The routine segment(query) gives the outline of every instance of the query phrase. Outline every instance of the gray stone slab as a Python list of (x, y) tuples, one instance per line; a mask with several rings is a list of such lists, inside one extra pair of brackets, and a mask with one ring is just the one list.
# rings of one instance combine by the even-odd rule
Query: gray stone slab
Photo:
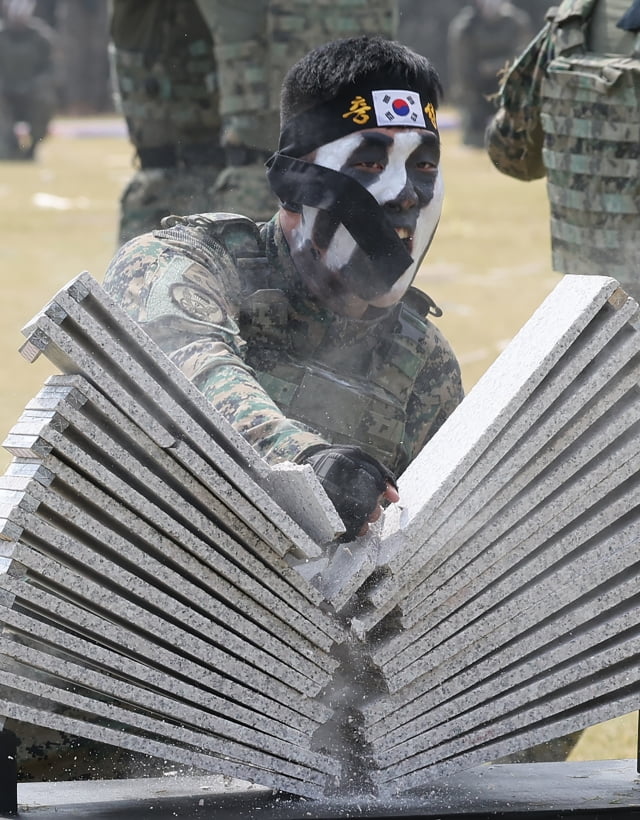
[[(330, 680), (330, 674), (292, 651), (285, 641), (264, 630), (256, 630), (248, 619), (241, 616), (230, 606), (220, 607), (217, 600), (183, 575), (173, 570), (138, 547), (134, 539), (124, 537), (114, 526), (107, 526), (58, 493), (65, 487), (47, 489), (37, 482), (25, 482), (25, 493), (39, 502), (38, 516), (23, 514), (17, 506), (11, 522), (22, 527), (21, 542), (25, 543), (42, 541), (47, 545), (44, 551), (56, 557), (64, 547), (64, 559), (75, 561), (77, 566), (86, 566), (91, 575), (100, 574), (99, 582), (119, 590), (120, 595), (134, 597), (149, 612), (178, 624), (185, 624), (194, 635), (211, 636), (211, 661), (218, 653), (220, 667), (234, 677), (235, 658), (251, 658), (251, 664), (274, 678), (272, 688), (266, 679), (257, 688), (265, 688), (272, 697), (280, 682), (308, 696), (315, 696)], [(283, 687), (279, 698), (286, 704), (295, 693)]]
[(627, 626), (633, 626), (637, 617), (637, 577), (621, 577), (599, 590), (593, 598), (587, 598), (578, 605), (558, 612), (552, 621), (541, 624), (538, 629), (528, 630), (509, 643), (510, 660), (501, 652), (491, 653), (453, 677), (443, 680), (435, 676), (430, 680), (420, 680), (393, 695), (373, 701), (363, 707), (366, 735), (373, 741), (379, 737), (390, 735), (395, 729), (427, 715), (432, 727), (443, 721), (451, 720), (468, 708), (500, 695), (508, 689), (545, 674), (556, 664), (563, 664), (584, 652), (584, 632), (594, 647), (604, 640), (609, 640), (615, 636), (607, 635), (607, 629), (619, 617), (627, 620)]
[[(318, 781), (320, 774), (337, 774), (336, 762), (309, 749), (309, 745), (296, 744), (264, 733), (260, 734), (213, 713), (195, 708), (190, 704), (144, 688), (101, 672), (14, 642), (4, 640), (2, 652), (6, 652), (0, 677), (0, 687), (14, 690), (14, 700), (22, 702), (16, 693), (22, 689), (35, 700), (47, 698), (53, 711), (71, 716), (83, 712), (96, 715), (104, 725), (116, 728), (120, 725), (130, 726), (133, 731), (145, 730), (168, 741), (172, 738), (182, 743), (188, 742), (198, 749), (259, 768), (272, 769), (283, 775)], [(186, 741), (175, 728), (198, 732), (201, 736)], [(79, 692), (90, 691), (97, 706), (86, 697), (76, 697), (71, 686), (77, 686)], [(141, 726), (136, 713), (151, 716), (153, 721)], [(46, 671), (46, 690), (36, 688), (42, 681), (42, 670)], [(23, 663), (9, 666), (10, 659), (19, 658)]]
[[(407, 753), (399, 763), (381, 767), (377, 773), (382, 781), (404, 781), (407, 777), (417, 783), (418, 772), (431, 770), (432, 774), (465, 768), (481, 759), (496, 759), (590, 726), (594, 714), (600, 723), (610, 719), (622, 705), (629, 713), (637, 707), (640, 690), (636, 681), (628, 687), (631, 676), (637, 669), (617, 674), (607, 672), (590, 685), (576, 686), (569, 692), (545, 704), (545, 709), (538, 705), (534, 708), (517, 710), (503, 718), (473, 729), (468, 737), (461, 736), (451, 740), (444, 745), (423, 751), (419, 738), (406, 744)], [(401, 785), (404, 790), (408, 787), (408, 780)], [(615, 702), (618, 695), (621, 703)]]
[[(46, 592), (38, 593), (5, 577), (1, 581), (9, 591), (13, 590), (22, 610), (7, 608), (1, 614), (10, 631), (10, 637), (41, 652), (39, 663), (41, 669), (55, 676), (60, 662), (70, 662), (80, 665), (88, 688), (94, 675), (100, 674), (167, 698), (176, 703), (176, 714), (183, 714), (188, 721), (192, 713), (184, 711), (184, 703), (210, 717), (219, 733), (241, 743), (268, 750), (272, 749), (272, 739), (277, 738), (281, 746), (291, 746), (292, 759), (296, 759), (308, 745), (316, 724), (303, 716), (297, 726), (290, 727), (274, 719), (272, 715), (253, 712), (222, 696), (202, 681), (204, 674), (193, 664), (186, 664), (184, 674), (173, 656), (161, 649), (155, 662), (140, 651), (128, 651), (127, 647), (96, 640), (96, 630), (91, 634), (71, 631), (63, 620), (73, 616), (73, 607), (62, 604)], [(50, 619), (43, 623), (35, 607), (49, 604)], [(189, 678), (189, 672), (194, 670), (196, 674)]]
[[(630, 481), (638, 470), (639, 445), (637, 424), (592, 458), (586, 458), (583, 464), (579, 464), (581, 455), (594, 456), (588, 450), (590, 444), (603, 444), (592, 438), (581, 447), (572, 449), (567, 458), (545, 471), (462, 546), (448, 561), (417, 589), (423, 595), (436, 591), (430, 607), (422, 596), (420, 603), (405, 614), (406, 626), (420, 622), (427, 629), (459, 606), (461, 597), (469, 599), (471, 590), (493, 592), (495, 583), (508, 568), (514, 568), (534, 550), (606, 498), (611, 498)], [(573, 475), (567, 461), (577, 466)]]
[[(560, 692), (564, 696), (579, 686), (589, 685), (593, 694), (601, 682), (603, 674), (611, 674), (616, 667), (631, 681), (640, 677), (640, 629), (635, 621), (637, 600), (634, 605), (604, 619), (593, 628), (586, 651), (575, 646), (578, 641), (569, 636), (542, 653), (529, 653), (526, 659), (504, 668), (497, 685), (489, 685), (486, 680), (480, 682), (472, 689), (413, 718), (395, 730), (379, 735), (375, 746), (377, 762), (386, 765), (404, 760), (405, 754), (402, 745), (409, 742), (426, 750), (456, 738), (471, 747), (478, 742), (478, 727), (482, 727), (483, 742), (495, 731), (497, 735), (510, 732), (514, 725), (511, 716), (517, 710), (535, 710), (543, 717), (560, 699)], [(492, 727), (486, 730), (488, 722)]]
[[(132, 509), (123, 505), (113, 496), (109, 495), (70, 466), (49, 455), (46, 460), (51, 469), (43, 472), (43, 465), (29, 461), (13, 461), (0, 483), (0, 487), (5, 487), (8, 480), (21, 482), (23, 494), (14, 494), (13, 505), (4, 504), (4, 516), (0, 516), (0, 537), (18, 541), (25, 528), (11, 519), (16, 503), (30, 504), (31, 515), (36, 512), (38, 491), (32, 486), (30, 497), (24, 498), (25, 480), (35, 481), (49, 487), (63, 498), (72, 498), (76, 505), (82, 505), (98, 514), (101, 522), (116, 534), (114, 542), (109, 541), (111, 550), (119, 543), (125, 543), (123, 558), (129, 564), (135, 559), (142, 575), (151, 575), (151, 582), (156, 583), (163, 578), (174, 578), (173, 592), (224, 624), (233, 625), (236, 631), (272, 651), (277, 645), (281, 658), (312, 679), (324, 680), (338, 664), (329, 654), (304, 635), (293, 629), (284, 611), (284, 617), (257, 602), (242, 586), (234, 585), (233, 580), (240, 575), (238, 567), (220, 557), (216, 564), (217, 572), (179, 544), (167, 538)], [(171, 590), (171, 581), (166, 581), (165, 586)], [(0, 488), (0, 499), (5, 495)], [(205, 546), (207, 554), (212, 551)]]
[[(637, 574), (631, 574), (630, 579), (604, 585), (573, 609), (561, 610), (563, 600), (558, 602), (558, 613), (531, 630), (525, 621), (521, 635), (450, 677), (451, 669), (445, 665), (390, 697), (365, 706), (365, 734), (377, 747), (392, 744), (401, 738), (412, 736), (421, 725), (427, 732), (449, 721), (454, 725), (457, 718), (478, 705), (490, 711), (492, 699), (509, 696), (533, 683), (533, 692), (543, 693), (545, 681), (553, 675), (573, 675), (573, 668), (592, 656), (596, 661), (603, 646), (614, 655), (615, 645), (636, 628), (638, 607)], [(636, 650), (628, 662), (636, 669), (629, 682), (639, 678), (640, 656)], [(466, 723), (466, 732), (472, 732), (473, 720)], [(470, 645), (469, 655), (476, 648)]]
[[(538, 417), (637, 312), (638, 308), (634, 300), (625, 300), (615, 310), (607, 299), (617, 299), (615, 281), (591, 276), (592, 282), (583, 282), (581, 276), (571, 280), (563, 280), (468, 395), (461, 406), (427, 445), (401, 477), (400, 486), (404, 514), (403, 529), (407, 542), (402, 551), (394, 555), (394, 541), (390, 541), (391, 550), (381, 552), (381, 559), (393, 572), (395, 578), (378, 588), (376, 601), (383, 602), (386, 589), (390, 595), (410, 581), (428, 555), (420, 555), (420, 547), (492, 468)], [(523, 414), (521, 430), (511, 426), (509, 439), (500, 434), (540, 385), (538, 404), (529, 408), (531, 415)], [(395, 520), (390, 516), (382, 536), (392, 536), (398, 525), (398, 513)], [(562, 356), (573, 353), (577, 339), (577, 352), (570, 366), (563, 366)], [(555, 380), (547, 378), (559, 361), (562, 377)], [(472, 469), (486, 451), (480, 471)]]
[[(48, 655), (39, 653), (35, 682), (42, 680), (43, 669), (47, 685), (51, 680), (51, 670), (59, 671), (61, 663), (64, 676), (61, 683), (62, 692), (52, 691), (50, 705), (35, 704), (39, 711), (38, 724), (150, 754), (162, 752), (161, 756), (195, 767), (203, 767), (202, 750), (209, 749), (226, 762), (221, 766), (209, 761), (204, 768), (210, 771), (230, 771), (227, 762), (232, 766), (243, 761), (249, 765), (256, 765), (255, 750), (274, 751), (273, 774), (281, 778), (291, 772), (291, 766), (280, 761), (301, 761), (314, 766), (314, 771), (329, 772), (335, 770), (335, 763), (309, 750), (311, 739), (274, 721), (265, 715), (243, 715), (231, 701), (221, 702), (207, 691), (206, 686), (194, 687), (191, 682), (189, 664), (184, 664), (184, 672), (168, 669), (171, 684), (177, 691), (173, 709), (168, 716), (159, 714), (159, 724), (144, 723), (141, 728), (133, 717), (128, 720), (146, 732), (132, 744), (127, 731), (122, 729), (129, 724), (117, 708), (124, 698), (130, 697), (132, 660), (127, 654), (121, 661), (105, 668), (106, 680), (114, 679), (116, 692), (106, 700), (99, 689), (96, 704), (87, 704), (88, 711), (79, 724), (75, 720), (79, 708), (82, 712), (82, 699), (71, 693), (69, 667), (64, 657), (77, 661), (78, 655), (70, 653), (67, 657), (61, 648), (67, 643), (77, 650), (78, 637), (72, 633), (50, 647)], [(194, 738), (195, 747), (186, 753), (179, 743), (176, 751), (168, 752), (166, 746), (158, 746), (148, 732), (156, 732), (163, 742), (172, 742), (171, 726), (177, 722), (181, 729), (192, 722), (193, 708), (192, 691), (195, 687), (197, 696), (212, 711), (215, 727), (224, 729), (233, 743), (247, 742), (245, 755), (233, 754), (226, 756), (226, 745), (218, 735), (204, 739)], [(34, 706), (31, 700), (35, 686), (32, 675), (19, 684), (10, 701), (11, 707), (4, 706), (4, 713), (18, 720), (34, 722), (30, 709)], [(23, 631), (17, 633), (21, 642), (41, 644), (37, 633), (43, 629), (37, 620), (28, 621), (22, 613), (12, 612), (7, 620), (13, 629), (22, 626)], [(152, 685), (152, 697), (146, 689), (139, 690), (156, 717), (159, 697), (156, 690), (162, 683), (163, 672), (156, 664), (143, 664), (143, 674)], [(96, 671), (94, 652), (88, 651), (85, 655), (89, 667), (80, 670), (81, 691), (95, 691)], [(264, 785), (273, 781), (268, 770), (266, 778), (261, 767), (252, 773), (236, 767), (234, 776), (254, 777)], [(127, 702), (125, 707), (136, 715), (140, 709)], [(312, 782), (318, 777), (309, 775), (307, 779)], [(104, 734), (100, 734), (100, 728), (110, 729)], [(8, 668), (5, 657), (3, 669)], [(145, 745), (145, 738), (152, 741)], [(6, 675), (1, 679), (6, 684)]]
[(92, 719), (86, 721), (57, 714), (51, 710), (20, 705), (0, 698), (0, 709), (7, 717), (94, 740), (100, 743), (108, 743), (140, 753), (154, 756), (213, 773), (219, 773), (253, 782), (255, 778), (259, 780), (261, 785), (271, 788), (281, 789), (309, 797), (319, 798), (325, 791), (323, 787), (307, 781), (295, 780), (268, 769), (252, 770), (249, 766), (230, 759), (215, 757), (202, 752), (195, 748), (185, 748), (173, 742), (164, 742), (145, 735), (136, 735), (129, 732), (100, 725)]
[[(222, 475), (214, 470), (193, 448), (183, 441), (176, 441), (171, 448), (161, 449), (150, 440), (145, 431), (130, 421), (105, 397), (82, 378), (57, 376), (49, 378), (45, 390), (28, 405), (26, 411), (39, 408), (53, 410), (91, 440), (100, 432), (105, 433), (127, 452), (137, 450), (138, 456), (131, 459), (135, 469), (142, 460), (143, 465), (156, 465), (155, 469), (168, 477), (181, 493), (190, 494), (201, 503), (205, 513), (223, 522), (233, 533), (235, 538), (279, 568), (280, 573), (293, 580), (305, 598), (317, 604), (322, 601), (315, 590), (302, 584), (286, 563), (275, 558), (281, 551), (271, 549), (270, 538), (271, 528), (258, 509), (251, 509), (247, 515), (252, 519), (250, 528), (240, 513), (248, 508), (245, 500), (237, 494)], [(296, 475), (298, 502), (303, 504), (303, 490), (319, 486), (319, 482), (312, 483), (307, 468), (297, 470), (295, 465), (288, 465), (289, 469), (281, 467), (280, 474)], [(57, 393), (66, 386), (74, 388), (67, 396)], [(49, 401), (47, 394), (50, 389), (54, 391), (53, 402)], [(327, 620), (328, 628), (333, 631), (333, 624)], [(322, 506), (320, 497), (315, 506)]]
[[(608, 529), (614, 530), (620, 518), (635, 508), (640, 490), (640, 429), (632, 429), (618, 446), (594, 462), (592, 471), (583, 466), (579, 476), (562, 484), (565, 462), (560, 465), (558, 481), (552, 474), (543, 474), (539, 482), (544, 490), (543, 499), (537, 499), (537, 483), (519, 498), (521, 509), (515, 503), (505, 514), (508, 519), (513, 509), (523, 517), (495, 541), (492, 534), (503, 527), (490, 528), (468, 542), (467, 561), (461, 564), (458, 575), (442, 578), (442, 573), (435, 572), (432, 580), (433, 606), (430, 611), (425, 605), (411, 612), (402, 635), (392, 639), (374, 655), (379, 663), (388, 662), (399, 668), (407, 665), (420, 654), (415, 642), (427, 638), (430, 645), (436, 645), (463, 625), (474, 620), (562, 559), (567, 541), (553, 542), (570, 527), (578, 540), (571, 545), (574, 550), (579, 546), (579, 538), (585, 542), (604, 527), (594, 523), (592, 532), (589, 522), (598, 520), (592, 515), (599, 505), (605, 505), (609, 514)], [(477, 555), (468, 555), (475, 547)]]
[(323, 568), (316, 582), (325, 599), (339, 612), (353, 602), (354, 597), (363, 584), (370, 576), (376, 566), (376, 548), (379, 544), (379, 538), (371, 534), (365, 541), (356, 541), (345, 544), (339, 544), (328, 560), (327, 566)]
[(380, 799), (422, 788), (434, 779), (449, 777), (482, 764), (487, 761), (494, 761), (504, 756), (587, 727), (591, 725), (608, 720), (617, 715), (626, 714), (637, 709), (639, 694), (637, 690), (628, 695), (614, 694), (607, 701), (587, 703), (584, 708), (569, 712), (563, 717), (543, 723), (537, 727), (503, 739), (486, 743), (469, 752), (446, 758), (441, 757), (439, 761), (432, 764), (416, 760), (414, 770), (403, 775), (387, 778), (383, 771), (377, 772)]
[[(124, 505), (128, 505), (131, 513), (141, 516), (136, 525), (142, 530), (144, 523), (157, 530), (157, 548), (165, 546), (172, 553), (177, 551), (194, 557), (227, 582), (226, 590), (236, 603), (240, 601), (238, 589), (244, 594), (243, 600), (249, 615), (252, 601), (286, 621), (289, 626), (326, 652), (330, 649), (334, 639), (323, 630), (327, 620), (321, 613), (314, 622), (309, 619), (310, 605), (304, 598), (299, 602), (296, 588), (239, 548), (228, 534), (219, 530), (211, 522), (207, 532), (201, 537), (180, 520), (173, 517), (162, 507), (138, 492), (99, 461), (65, 439), (60, 437), (56, 451), (60, 457), (49, 455), (45, 457), (46, 463), (54, 469), (61, 458), (76, 465), (77, 474), (90, 475), (97, 488)], [(343, 633), (335, 624), (332, 629), (336, 638)], [(74, 488), (79, 483), (73, 475), (69, 480)], [(299, 604), (296, 610), (290, 603)]]
[(146, 734), (157, 739), (208, 754), (215, 758), (229, 759), (255, 769), (272, 770), (282, 776), (323, 784), (328, 773), (338, 773), (335, 762), (321, 755), (263, 735), (260, 748), (240, 743), (229, 729), (222, 735), (216, 729), (223, 721), (214, 721), (179, 702), (166, 699), (119, 681), (110, 686), (103, 676), (93, 676), (96, 687), (92, 687), (90, 696), (86, 695), (87, 670), (73, 664), (52, 660), (52, 665), (61, 670), (64, 677), (57, 677), (51, 673), (51, 665), (43, 666), (47, 671), (46, 680), (27, 665), (14, 662), (17, 655), (39, 666), (43, 657), (42, 653), (6, 643), (11, 655), (5, 656), (0, 676), (0, 691), (12, 693), (14, 701), (21, 706), (49, 709), (68, 718), (96, 717), (96, 721), (107, 728), (118, 729), (124, 727), (131, 734)]
[[(284, 618), (305, 634), (312, 636), (326, 649), (342, 634), (336, 623), (316, 612), (318, 608), (309, 604), (319, 602), (319, 595), (292, 569), (265, 545), (251, 544), (256, 549), (261, 546), (263, 555), (259, 558), (210, 518), (206, 509), (191, 507), (185, 518), (185, 499), (179, 490), (149, 469), (143, 452), (136, 457), (118, 449), (117, 443), (98, 427), (85, 428), (84, 440), (68, 435), (66, 428), (71, 418), (75, 424), (79, 418), (63, 400), (57, 410), (65, 410), (66, 419), (57, 411), (30, 411), (14, 426), (4, 445), (15, 455), (46, 458), (45, 451), (52, 451), (91, 477), (92, 481), (126, 505), (135, 507), (137, 513), (187, 549), (194, 549), (194, 543), (199, 545), (199, 557), (214, 563), (219, 561), (218, 554), (225, 556), (236, 566), (235, 573), (244, 587), (251, 586), (254, 594), (261, 602), (269, 596), (269, 607), (273, 608), (275, 594), (284, 602), (278, 605)], [(125, 463), (132, 474), (123, 476), (119, 467)], [(237, 566), (246, 568), (244, 573)]]
[[(477, 385), (450, 421), (459, 420), (451, 440), (481, 436), (472, 447), (476, 452), (452, 470), (446, 461), (438, 468), (437, 458), (446, 459), (444, 448), (431, 454), (429, 443), (402, 478), (413, 487), (427, 488), (420, 520), (415, 522), (410, 509), (387, 511), (381, 555), (390, 557), (385, 578), (367, 592), (373, 607), (360, 613), (353, 626), (362, 636), (397, 606), (418, 607), (423, 599), (426, 603), (416, 619), (430, 609), (434, 586), (429, 579), (451, 556), (460, 564), (473, 545), (466, 543), (475, 529), (508, 502), (508, 495), (526, 483), (527, 476), (534, 476), (546, 453), (556, 454), (555, 448), (545, 444), (545, 435), (556, 435), (554, 444), (567, 446), (590, 422), (596, 423), (601, 410), (606, 423), (607, 405), (617, 398), (622, 401), (637, 368), (640, 335), (629, 321), (637, 312), (636, 302), (629, 300), (616, 310), (606, 303), (589, 326), (572, 339), (568, 348), (542, 380), (537, 372), (528, 375), (535, 384), (527, 386), (526, 398), (517, 404), (510, 419), (504, 408), (494, 420), (496, 439), (489, 447), (479, 431), (486, 418), (477, 426), (479, 408), (469, 404)], [(493, 394), (503, 396), (503, 381), (509, 386), (512, 376), (501, 368), (506, 362), (500, 357), (484, 378), (481, 404), (504, 400), (491, 398)], [(555, 291), (535, 315), (547, 322), (558, 306)], [(449, 476), (433, 498), (429, 487), (443, 475)], [(544, 352), (546, 345), (528, 338), (525, 342)], [(397, 563), (409, 568), (404, 575), (398, 574)], [(492, 526), (501, 526), (502, 519), (498, 515)], [(567, 470), (572, 466), (571, 457), (565, 457)], [(569, 312), (567, 305), (560, 303), (560, 312)], [(406, 494), (402, 488), (401, 497), (406, 505)], [(630, 403), (638, 405), (634, 394)], [(445, 595), (443, 584), (438, 594)], [(425, 465), (420, 476), (420, 463)], [(535, 456), (538, 464), (530, 464)], [(418, 587), (426, 580), (421, 592)]]
[[(48, 306), (22, 330), (28, 341), (21, 351), (30, 361), (41, 351), (64, 372), (81, 374), (108, 394), (123, 411), (157, 438), (159, 446), (170, 446), (177, 440), (187, 440), (228, 477), (239, 490), (251, 500), (251, 507), (260, 509), (276, 528), (271, 545), (284, 551), (293, 548), (306, 558), (317, 555), (320, 549), (261, 487), (270, 469), (251, 447), (205, 399), (200, 392), (170, 361), (140, 327), (124, 313), (89, 274), (83, 273), (58, 292)], [(246, 522), (251, 526), (252, 516), (249, 509)], [(270, 489), (275, 490), (282, 483), (275, 481)]]
[[(446, 526), (442, 526), (429, 545), (434, 549), (440, 545), (438, 552), (420, 570), (413, 580), (414, 588), (402, 603), (405, 616), (413, 609), (420, 609), (417, 618), (421, 618), (425, 610), (420, 604), (428, 597), (427, 610), (433, 606), (432, 590), (438, 583), (444, 593), (444, 580), (449, 581), (456, 568), (464, 566), (477, 549), (473, 537), (481, 530), (485, 539), (507, 531), (534, 506), (544, 504), (552, 518), (553, 508), (564, 502), (564, 489), (559, 500), (552, 495), (575, 475), (583, 472), (585, 466), (597, 459), (596, 470), (603, 474), (606, 457), (640, 416), (640, 403), (636, 394), (636, 388), (640, 375), (640, 354), (631, 365), (624, 369), (618, 378), (605, 383), (593, 401), (582, 380), (566, 401), (558, 402), (538, 421), (532, 412), (528, 434), (520, 442), (452, 514)], [(426, 578), (428, 582), (423, 593), (417, 588)]]
[(510, 750), (507, 754), (534, 745), (530, 741), (531, 733), (538, 733), (548, 727), (547, 740), (554, 738), (558, 719), (568, 720), (574, 731), (588, 727), (588, 709), (602, 705), (609, 708), (615, 708), (615, 693), (626, 689), (629, 696), (628, 684), (632, 681), (631, 688), (637, 702), (640, 692), (638, 682), (638, 666), (634, 665), (617, 672), (606, 668), (598, 671), (598, 677), (587, 682), (580, 680), (554, 697), (533, 701), (531, 705), (521, 708), (517, 708), (479, 724), (472, 722), (470, 731), (450, 738), (442, 744), (430, 745), (430, 741), (417, 734), (394, 748), (376, 755), (382, 779), (395, 779), (421, 768), (426, 768), (445, 760), (472, 753), (490, 743), (505, 744)]
[[(325, 722), (328, 709), (314, 700), (293, 695), (287, 704), (272, 698), (279, 695), (283, 699), (283, 687), (248, 664), (236, 662), (216, 651), (210, 643), (152, 612), (86, 574), (51, 559), (21, 543), (13, 547), (13, 560), (28, 570), (28, 581), (17, 584), (9, 578), (0, 578), (3, 588), (29, 601), (33, 607), (60, 614), (73, 629), (93, 640), (112, 642), (117, 641), (135, 651), (154, 664), (162, 663), (182, 677), (189, 674), (204, 687), (226, 699), (228, 704), (241, 714), (268, 715), (278, 722), (298, 729), (307, 722)], [(72, 549), (68, 539), (57, 539), (61, 549)], [(42, 630), (47, 629), (47, 620), (43, 619)]]
[[(302, 465), (284, 462), (273, 466), (265, 479), (265, 486), (270, 494), (312, 538), (318, 544), (323, 545), (333, 541), (345, 531), (343, 522), (332, 504), (310, 465)], [(302, 560), (312, 560), (310, 557)]]
[[(580, 527), (556, 540), (554, 546), (564, 554), (555, 568), (531, 575), (513, 595), (472, 622), (466, 621), (461, 629), (440, 642), (425, 640), (423, 646), (425, 651), (418, 660), (394, 674), (393, 668), (386, 674), (386, 666), (381, 667), (388, 686), (393, 691), (424, 674), (428, 674), (438, 667), (440, 681), (486, 654), (502, 646), (518, 634), (531, 628), (565, 607), (577, 605), (583, 596), (596, 592), (598, 587), (610, 582), (621, 572), (638, 577), (640, 553), (640, 511), (636, 505), (635, 516), (623, 518), (603, 531), (597, 518), (606, 519), (615, 517), (615, 510), (607, 506)], [(626, 513), (631, 502), (625, 498), (621, 504)], [(640, 498), (635, 487), (633, 493), (639, 503)], [(583, 536), (588, 531), (591, 535), (589, 541)]]
[[(132, 422), (83, 378), (77, 376), (51, 377), (37, 396), (29, 402), (15, 429), (10, 432), (5, 446), (11, 453), (13, 437), (21, 434), (21, 429), (31, 418), (35, 422), (51, 413), (57, 413), (56, 424), (61, 433), (65, 428), (63, 420), (98, 449), (98, 436), (106, 453), (116, 460), (123, 470), (130, 472), (132, 483), (137, 479), (136, 470), (141, 461), (147, 469), (153, 469), (176, 487), (190, 505), (198, 501), (212, 518), (231, 530), (237, 538), (251, 547), (265, 551), (265, 540), (256, 535), (233, 507), (246, 507), (246, 500), (237, 494), (221, 474), (212, 473), (211, 468), (206, 464), (207, 481), (187, 470), (175, 459), (175, 448), (159, 448), (142, 428)], [(254, 527), (269, 534), (270, 526), (257, 508), (254, 512)], [(106, 452), (104, 440), (111, 442), (111, 449), (119, 448), (117, 455)], [(192, 461), (198, 456), (191, 451)]]
[[(353, 774), (345, 721), (353, 710), (362, 712), (372, 789), (384, 798), (626, 712), (640, 706), (640, 629), (637, 624), (640, 565), (640, 334), (635, 325), (639, 307), (608, 278), (567, 276), (400, 480), (402, 504), (391, 507), (368, 539), (323, 549), (338, 531), (335, 514), (308, 468), (270, 469), (148, 339), (86, 274), (69, 283), (27, 329), (26, 358), (45, 352), (61, 369), (84, 377), (54, 377), (26, 410), (7, 441), (15, 460), (0, 483), (0, 653), (0, 713), (76, 733), (132, 748), (300, 794), (320, 794)], [(312, 500), (296, 524), (285, 511), (303, 507)], [(349, 621), (358, 641), (346, 636), (340, 621)]]

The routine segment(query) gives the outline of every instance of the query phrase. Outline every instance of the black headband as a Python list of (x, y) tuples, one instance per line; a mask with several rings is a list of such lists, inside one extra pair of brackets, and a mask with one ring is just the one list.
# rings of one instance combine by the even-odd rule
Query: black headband
[(375, 89), (349, 93), (318, 105), (299, 114), (288, 121), (281, 132), (278, 151), (289, 156), (301, 157), (321, 146), (354, 132), (377, 127), (404, 127), (423, 128), (437, 134), (436, 105), (418, 91)]

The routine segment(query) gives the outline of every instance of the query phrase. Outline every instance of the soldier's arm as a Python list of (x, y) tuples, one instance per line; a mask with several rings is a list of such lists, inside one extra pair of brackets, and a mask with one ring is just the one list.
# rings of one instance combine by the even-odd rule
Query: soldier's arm
[(234, 298), (234, 268), (223, 255), (215, 255), (197, 242), (186, 246), (148, 234), (131, 241), (121, 248), (105, 275), (104, 285), (117, 301), (145, 330), (184, 374), (201, 390), (213, 406), (271, 463), (293, 459), (310, 446), (326, 443), (324, 439), (301, 424), (286, 417), (260, 385), (244, 359), (244, 341), (240, 335)]

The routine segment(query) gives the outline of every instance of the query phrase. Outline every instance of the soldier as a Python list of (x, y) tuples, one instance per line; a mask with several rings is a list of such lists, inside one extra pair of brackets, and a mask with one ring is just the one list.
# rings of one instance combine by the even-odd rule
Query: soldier
[[(31, 0), (5, 0), (2, 7), (4, 20), (0, 25), (0, 159), (19, 160), (34, 160), (39, 143), (47, 136), (49, 123), (55, 112), (57, 99), (53, 76), (53, 31), (45, 22), (33, 16), (35, 2)], [(25, 123), (29, 130), (26, 142), (20, 140), (16, 132), (17, 123)]]
[[(508, 102), (505, 96), (487, 131), (487, 149), (498, 170), (522, 180), (546, 176), (551, 218), (552, 262), (554, 269), (565, 274), (609, 275), (619, 280), (626, 291), (640, 301), (640, 249), (637, 239), (640, 222), (640, 174), (638, 170), (638, 134), (640, 130), (640, 55), (637, 36), (640, 29), (640, 3), (627, 0), (564, 0), (539, 38), (539, 58), (528, 60), (528, 54), (521, 55), (518, 82), (512, 82)], [(514, 110), (525, 110), (522, 101), (526, 95), (528, 116), (525, 122)], [(525, 129), (530, 133), (525, 146), (517, 145)]]
[(140, 166), (122, 195), (119, 237), (120, 243), (158, 225), (162, 216), (212, 210), (242, 212), (261, 222), (270, 218), (277, 203), (266, 182), (264, 164), (277, 145), (278, 131), (279, 89), (288, 66), (313, 46), (336, 37), (375, 32), (391, 38), (396, 30), (395, 0), (351, 1), (338, 3), (326, 0), (311, 5), (303, 0), (283, 3), (272, 0), (181, 0), (171, 3), (159, 3), (154, 0), (113, 0), (111, 29), (112, 55), (121, 105)]
[(228, 420), (271, 464), (284, 460), (311, 463), (343, 519), (350, 541), (380, 514), (381, 499), (398, 500), (393, 475), (403, 470), (463, 398), (458, 364), (448, 344), (428, 317), (441, 314), (429, 297), (410, 286), (438, 224), (443, 190), (439, 168), (440, 143), (435, 114), (440, 91), (438, 76), (429, 62), (398, 43), (367, 36), (331, 42), (313, 51), (292, 67), (283, 84), (279, 150), (269, 162), (269, 182), (282, 204), (273, 219), (260, 227), (243, 215), (207, 214), (166, 219), (161, 229), (124, 245), (107, 270), (105, 286)]
[(496, 109), (490, 97), (498, 90), (498, 74), (508, 61), (524, 47), (532, 35), (532, 25), (529, 15), (506, 0), (474, 0), (473, 4), (466, 7), (452, 20), (448, 31), (449, 63), (452, 101), (460, 107), (462, 119), (462, 139), (464, 144), (475, 147), (484, 147), (484, 135), (487, 124)]

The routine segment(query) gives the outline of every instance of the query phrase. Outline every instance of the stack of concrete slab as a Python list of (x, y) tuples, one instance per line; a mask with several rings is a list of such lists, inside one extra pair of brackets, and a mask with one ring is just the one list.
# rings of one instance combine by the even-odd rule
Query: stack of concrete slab
[(25, 330), (27, 359), (44, 353), (65, 375), (51, 377), (4, 442), (14, 459), (0, 484), (0, 620), (1, 624), (0, 714), (310, 797), (350, 790), (349, 782), (386, 796), (420, 787), (432, 780), (640, 707), (638, 600), (640, 560), (640, 340), (637, 305), (609, 278), (567, 276), (400, 479), (401, 503), (390, 508), (372, 534), (351, 544), (327, 546), (341, 529), (335, 512), (307, 467), (270, 468), (86, 273), (66, 286)]
[[(178, 372), (137, 326), (118, 313), (95, 283), (83, 275), (60, 293), (28, 329), (25, 351), (30, 358), (40, 350), (73, 375), (51, 378), (11, 431), (4, 445), (15, 458), (0, 483), (2, 558), (1, 594), (3, 715), (307, 795), (319, 795), (338, 764), (310, 748), (314, 732), (331, 714), (318, 697), (338, 666), (329, 650), (343, 635), (338, 622), (320, 612), (321, 595), (290, 567), (289, 557), (315, 557), (321, 548), (272, 498), (267, 490), (270, 472)], [(328, 517), (318, 507), (312, 527), (333, 538), (337, 519), (330, 505)]]
[(609, 278), (567, 276), (400, 479), (401, 508), (387, 514), (378, 553), (378, 580), (363, 593), (352, 625), (370, 639), (373, 659), (391, 693), (364, 707), (365, 735), (373, 748), (382, 790), (404, 790), (423, 783), (430, 770), (440, 774), (493, 759), (640, 707), (640, 389), (640, 337), (637, 305)]

